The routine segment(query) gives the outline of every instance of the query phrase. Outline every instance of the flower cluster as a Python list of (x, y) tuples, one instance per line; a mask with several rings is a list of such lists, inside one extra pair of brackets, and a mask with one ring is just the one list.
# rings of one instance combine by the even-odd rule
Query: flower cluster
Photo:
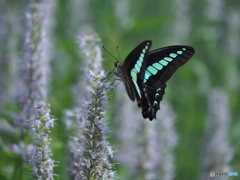
[(83, 119), (84, 124), (81, 130), (83, 134), (82, 138), (78, 138), (78, 142), (80, 145), (79, 150), (75, 154), (78, 170), (75, 175), (75, 179), (85, 180), (90, 179), (113, 179), (115, 174), (113, 170), (113, 166), (110, 162), (110, 158), (112, 158), (113, 154), (112, 148), (106, 140), (107, 127), (103, 120), (104, 114), (107, 104), (107, 98), (106, 93), (110, 86), (106, 81), (106, 76), (102, 73), (97, 76), (90, 72), (89, 73), (90, 77), (93, 81), (94, 85), (91, 93), (91, 97), (89, 102), (86, 106), (86, 110)]
[(208, 101), (209, 116), (207, 123), (207, 136), (205, 147), (205, 153), (203, 163), (204, 173), (202, 179), (210, 179), (209, 172), (212, 171), (224, 172), (231, 171), (230, 162), (233, 159), (234, 151), (230, 144), (228, 135), (228, 131), (231, 119), (231, 116), (228, 108), (229, 98), (227, 93), (223, 91), (219, 90), (213, 90), (210, 95)]
[(37, 2), (33, 1), (30, 1), (26, 15), (25, 22), (26, 20), (25, 35), (24, 50), (22, 59), (20, 65), (18, 84), (18, 91), (16, 97), (18, 103), (20, 107), (23, 111), (21, 118), (16, 119), (19, 126), (29, 129), (32, 118), (31, 116), (34, 112), (34, 103), (38, 101), (45, 101), (47, 97), (48, 88), (48, 82), (47, 80), (49, 72), (49, 61), (50, 57), (49, 52), (50, 48), (49, 37), (50, 26), (49, 19), (51, 19), (51, 15), (53, 7), (53, 3), (47, 3), (44, 1)]
[(36, 106), (36, 115), (35, 119), (32, 124), (32, 129), (34, 134), (35, 142), (35, 147), (36, 147), (32, 161), (33, 165), (33, 174), (34, 178), (39, 179), (45, 179), (49, 180), (53, 179), (53, 172), (54, 162), (51, 157), (52, 155), (52, 151), (49, 146), (51, 139), (49, 136), (50, 132), (50, 128), (54, 127), (54, 120), (56, 120), (52, 118), (51, 119), (49, 106), (42, 102), (38, 102)]

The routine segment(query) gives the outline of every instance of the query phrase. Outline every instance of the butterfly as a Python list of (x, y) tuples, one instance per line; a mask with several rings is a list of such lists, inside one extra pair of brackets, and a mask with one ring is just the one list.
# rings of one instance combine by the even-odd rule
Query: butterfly
[(118, 61), (114, 64), (116, 69), (115, 74), (120, 78), (123, 83), (127, 93), (131, 101), (137, 101), (138, 107), (141, 108), (143, 118), (149, 118), (150, 121), (156, 118), (156, 114), (160, 107), (160, 103), (165, 93), (166, 83), (177, 69), (188, 61), (193, 55), (195, 51), (193, 47), (181, 45), (177, 45), (165, 47), (150, 51), (150, 48), (153, 41), (147, 40), (138, 45), (135, 49), (132, 50), (123, 63)]

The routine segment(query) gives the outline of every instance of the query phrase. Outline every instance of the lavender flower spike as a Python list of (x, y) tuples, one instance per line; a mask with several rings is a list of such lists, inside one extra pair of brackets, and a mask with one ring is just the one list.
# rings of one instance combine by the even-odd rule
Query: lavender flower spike
[(109, 83), (106, 82), (106, 75), (102, 72), (97, 76), (90, 71), (89, 70), (89, 75), (94, 84), (93, 89), (92, 87), (91, 97), (86, 106), (84, 125), (82, 130), (83, 134), (83, 138), (79, 138), (79, 144), (82, 144), (79, 148), (79, 153), (75, 152), (76, 158), (79, 158), (75, 161), (77, 162), (79, 171), (75, 175), (74, 179), (77, 180), (109, 180), (114, 179), (115, 173), (113, 170), (113, 166), (110, 162), (110, 160), (113, 156), (113, 152), (112, 148), (106, 140), (107, 127), (103, 120), (106, 107), (107, 103), (107, 98), (106, 91), (110, 88)]
[(203, 170), (202, 179), (209, 180), (214, 179), (208, 174), (212, 171), (219, 172), (229, 172), (232, 168), (230, 164), (234, 156), (234, 149), (230, 146), (230, 142), (228, 132), (231, 121), (231, 116), (229, 108), (229, 95), (225, 91), (217, 89), (213, 89), (208, 98), (208, 109), (209, 113), (207, 121), (207, 129), (205, 149), (203, 163)]
[(18, 76), (16, 80), (18, 83), (18, 90), (16, 96), (16, 100), (23, 113), (14, 119), (18, 125), (26, 129), (30, 129), (32, 118), (31, 116), (34, 112), (34, 108), (35, 102), (41, 101), (45, 101), (47, 99), (48, 91), (48, 78), (50, 70), (49, 69), (49, 62), (51, 58), (51, 45), (50, 40), (51, 35), (50, 33), (52, 29), (51, 22), (52, 17), (54, 8), (54, 1), (48, 1), (44, 0), (38, 1), (34, 0), (30, 0), (26, 14), (25, 22), (26, 20), (24, 43), (23, 56), (20, 62)]
[(49, 146), (51, 139), (49, 136), (51, 127), (54, 127), (54, 120), (56, 119), (51, 118), (50, 113), (49, 105), (47, 105), (43, 102), (40, 102), (36, 104), (36, 116), (34, 122), (33, 120), (32, 129), (35, 139), (35, 145), (36, 147), (32, 162), (33, 166), (33, 177), (36, 179), (41, 180), (39, 179), (52, 180), (53, 178), (53, 173), (54, 161), (51, 157), (52, 155), (52, 151)]

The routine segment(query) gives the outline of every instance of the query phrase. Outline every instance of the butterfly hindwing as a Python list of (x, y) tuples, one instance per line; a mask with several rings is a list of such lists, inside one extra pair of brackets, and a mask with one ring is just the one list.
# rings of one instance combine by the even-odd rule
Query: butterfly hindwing
[(161, 84), (157, 85), (156, 83), (156, 86), (149, 87), (145, 85), (143, 85), (143, 93), (144, 93), (143, 97), (140, 102), (141, 102), (141, 105), (137, 105), (141, 107), (142, 111), (142, 114), (144, 118), (149, 118), (149, 120), (156, 119), (156, 113), (160, 108), (160, 102), (162, 99), (165, 92), (165, 90), (166, 84)]
[(162, 48), (149, 52), (145, 71), (143, 81), (143, 87), (144, 97), (141, 101), (142, 105), (142, 113), (144, 118), (149, 118), (150, 120), (156, 118), (156, 113), (160, 108), (160, 102), (165, 92), (166, 83), (177, 69), (184, 64), (191, 58), (194, 53), (194, 48), (187, 46), (171, 46)]

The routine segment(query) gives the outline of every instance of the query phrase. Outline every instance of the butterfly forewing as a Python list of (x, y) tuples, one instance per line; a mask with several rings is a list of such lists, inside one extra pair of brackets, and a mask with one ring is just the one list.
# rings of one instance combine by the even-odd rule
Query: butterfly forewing
[(145, 66), (147, 58), (148, 53), (151, 46), (151, 41), (145, 41), (140, 44), (128, 55), (123, 64), (125, 74), (126, 74), (127, 83), (129, 84), (129, 88), (131, 85), (131, 88), (126, 89), (128, 93), (129, 94), (127, 95), (132, 94), (128, 92), (130, 91), (134, 92), (135, 98), (129, 96), (131, 100), (134, 99), (140, 99), (142, 95), (141, 90), (142, 92), (141, 85), (144, 74), (140, 74), (144, 71), (142, 70)]
[[(162, 48), (149, 52), (148, 57), (146, 70), (145, 72), (144, 83), (149, 84), (147, 85), (152, 84), (153, 81), (157, 80), (163, 82), (161, 83), (166, 83), (177, 69), (184, 64), (193, 56), (194, 52), (195, 52), (193, 48), (188, 46), (183, 46), (177, 45), (179, 46), (170, 46)], [(153, 72), (150, 71), (152, 70)]]

